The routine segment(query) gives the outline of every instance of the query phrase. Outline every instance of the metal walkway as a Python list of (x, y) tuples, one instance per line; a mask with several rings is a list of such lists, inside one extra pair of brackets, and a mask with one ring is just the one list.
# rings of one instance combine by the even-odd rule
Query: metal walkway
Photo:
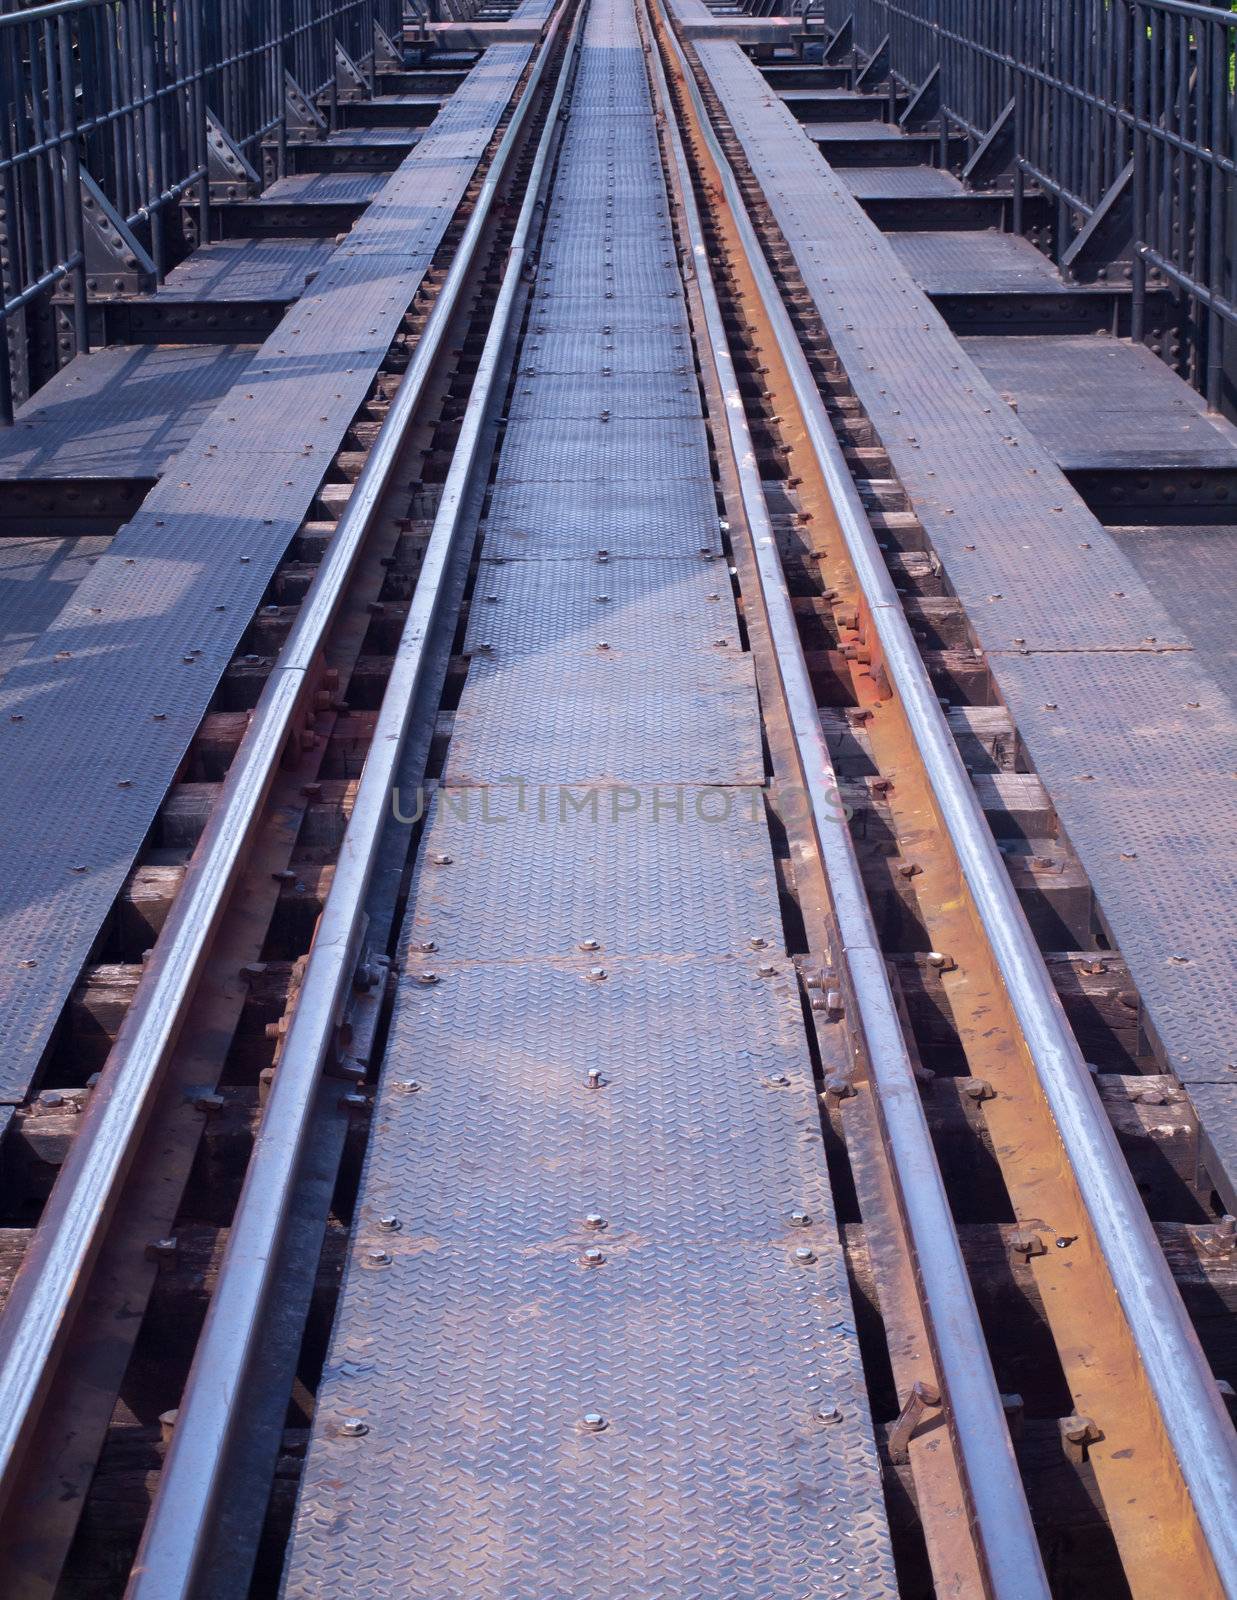
[[(1231, 772), (1237, 713), (1194, 649), (1183, 619), (1166, 613), (1116, 539), (1101, 526), (1035, 433), (987, 380), (919, 289), (903, 260), (736, 44), (701, 43), (697, 51), (811, 294), (833, 345), (990, 663), (993, 679), (1094, 887), (1099, 914), (1127, 961), (1144, 1003), (1144, 1026), (1154, 1033), (1200, 1115), (1212, 1173), (1231, 1207), (1237, 1194), (1237, 975), (1230, 845), (1237, 824)], [(1195, 445), (1192, 472), (1222, 462), (1237, 467), (1237, 433), (1202, 416), (1202, 405), (1148, 355), (1112, 340), (1111, 349), (1177, 387), (1182, 443)], [(1043, 342), (1026, 340), (1023, 362), (1034, 362)], [(1104, 354), (1090, 339), (1092, 364)]]
[[(310, 510), (324, 472), (369, 389), (532, 52), (528, 45), (502, 45), (488, 52), (276, 330), (254, 355), (54, 621), (7, 675), (0, 698), (0, 933), (3, 942), (0, 1101), (21, 1100), (78, 973), (277, 563)], [(221, 350), (194, 349), (181, 357), (219, 358)], [(86, 843), (78, 835), (83, 813), (93, 818)], [(104, 350), (88, 359), (105, 365), (117, 352)]]
[(473, 658), (413, 883), (401, 979), (343, 1294), (318, 1405), (285, 1584), (286, 1596), (387, 1596), (458, 1597), (877, 1596), (896, 1592), (880, 1483), (794, 971), (785, 956), (764, 802), (759, 709), (718, 544), (717, 510), (646, 73), (631, 0), (594, 0), (587, 19), (540, 268), (489, 513), (469, 636)]

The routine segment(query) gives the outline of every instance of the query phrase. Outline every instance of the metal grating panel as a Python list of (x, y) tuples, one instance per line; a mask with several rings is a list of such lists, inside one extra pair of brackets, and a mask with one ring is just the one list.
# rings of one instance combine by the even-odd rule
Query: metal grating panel
[[(787, 964), (761, 979), (750, 962), (615, 962), (597, 984), (580, 968), (542, 964), (442, 968), (440, 984), (401, 992), (341, 1314), (326, 1366), (284, 1594), (290, 1600), (340, 1593), (385, 1599), (397, 1572), (401, 1593), (431, 1599), (743, 1597), (890, 1596), (896, 1593), (851, 1307), (836, 1236), (793, 975)], [(596, 1093), (583, 1086), (594, 1064), (608, 1080)], [(805, 1240), (819, 1255), (805, 1267), (792, 1259)], [(342, 1436), (345, 1419), (364, 1418), (364, 1435)], [(796, 1207), (815, 1219), (806, 1230), (788, 1226)], [(608, 1219), (601, 1234), (582, 1225), (591, 1210)], [(590, 1434), (581, 1419), (595, 1410), (608, 1425)], [(607, 1258), (594, 1268), (580, 1263), (590, 1245)], [(397, 1232), (375, 1226), (384, 1212), (401, 1219)], [(424, 1087), (411, 1095), (398, 1086), (412, 1072)]]
[[(536, 956), (592, 956), (591, 964), (629, 955), (721, 955), (745, 949), (756, 939), (772, 951), (782, 946), (781, 920), (762, 791), (756, 788), (559, 789), (549, 787), (439, 790), (433, 799), (411, 893), (404, 945), (407, 964), (425, 965), (424, 942), (433, 941), (442, 960), (513, 960)], [(580, 951), (590, 941), (597, 952)]]
[(582, 648), (575, 660), (566, 656), (492, 664), (479, 657), (472, 662), (454, 723), (444, 780), (455, 784), (492, 784), (522, 780), (534, 783), (694, 784), (760, 784), (764, 779), (758, 711), (751, 659), (723, 651), (650, 657)]
[(568, 563), (557, 561), (486, 562), (479, 571), (464, 649), (473, 653), (488, 649), (496, 662), (565, 653), (574, 657), (605, 639), (613, 649), (624, 652), (740, 648), (737, 620), (728, 576), (719, 565), (688, 559), (597, 562), (584, 559)]
[[(597, 557), (601, 551), (614, 558), (688, 557), (715, 563), (721, 554), (720, 531), (713, 481), (706, 479), (682, 479), (670, 484), (656, 484), (631, 477), (620, 482), (585, 482), (572, 485), (570, 496), (548, 494), (540, 484), (496, 484), (486, 525), (483, 555), (491, 560)], [(718, 566), (714, 576), (721, 583), (725, 568)]]

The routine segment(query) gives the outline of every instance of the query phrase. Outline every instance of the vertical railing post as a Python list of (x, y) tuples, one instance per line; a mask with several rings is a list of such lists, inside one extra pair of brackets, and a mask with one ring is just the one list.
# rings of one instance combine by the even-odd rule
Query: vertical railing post
[(76, 347), (79, 354), (90, 350), (87, 274), (84, 243), (83, 206), (78, 147), (75, 81), (70, 18), (62, 13), (56, 20), (60, 81), (60, 108), (63, 125), (62, 143), (65, 196), (66, 242), (69, 258), (74, 264), (70, 269), (73, 298), (73, 318)]
[(1128, 0), (1131, 17), (1133, 150), (1132, 199), (1134, 231), (1134, 244), (1132, 270), (1131, 337), (1134, 343), (1141, 343), (1145, 336), (1146, 294), (1146, 262), (1142, 248), (1148, 232), (1148, 141), (1146, 129), (1148, 110), (1147, 61), (1148, 44), (1146, 23), (1140, 0)]

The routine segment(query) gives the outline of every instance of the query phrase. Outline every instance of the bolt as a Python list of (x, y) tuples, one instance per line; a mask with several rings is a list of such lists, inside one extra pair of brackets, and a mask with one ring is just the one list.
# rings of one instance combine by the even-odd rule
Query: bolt
[(757, 965), (757, 974), (763, 978), (768, 978), (776, 975), (777, 969), (775, 964), (766, 962)]
[(604, 1253), (599, 1248), (591, 1247), (582, 1252), (578, 1260), (583, 1267), (595, 1267), (604, 1263), (605, 1259)]
[(171, 1443), (172, 1435), (178, 1419), (178, 1409), (174, 1408), (161, 1413), (158, 1418), (162, 1444), (166, 1446)]
[(369, 1429), (368, 1425), (361, 1417), (348, 1417), (341, 1422), (339, 1430), (340, 1434), (345, 1437), (361, 1437), (368, 1433)]
[(599, 982), (605, 980), (608, 975), (606, 969), (599, 967), (594, 967), (589, 969), (587, 976), (591, 981)]
[(587, 1073), (586, 1080), (586, 1087), (590, 1089), (598, 1089), (605, 1086), (606, 1081), (599, 1068), (590, 1068)]
[(422, 1086), (420, 1082), (416, 1080), (401, 1080), (397, 1086), (402, 1093), (412, 1094), (419, 1092)]
[(926, 956), (926, 961), (929, 966), (941, 971), (951, 971), (956, 970), (956, 963), (950, 955), (936, 951), (929, 951)]
[(1022, 1257), (1025, 1263), (1034, 1257), (1046, 1254), (1046, 1248), (1039, 1234), (1028, 1231), (1018, 1231), (1010, 1236), (1009, 1247), (1011, 1254)]
[(793, 1253), (794, 1261), (800, 1265), (806, 1265), (813, 1264), (817, 1258), (815, 1252), (806, 1246), (800, 1246), (795, 1249)]
[(812, 1218), (810, 1214), (802, 1210), (796, 1210), (791, 1212), (789, 1220), (792, 1226), (802, 1228), (810, 1226), (812, 1222)]
[(607, 1220), (601, 1213), (589, 1212), (583, 1217), (583, 1225), (588, 1229), (594, 1231), (604, 1231), (607, 1226)]
[(45, 1090), (39, 1094), (39, 1104), (45, 1107), (58, 1107), (64, 1104), (64, 1095), (57, 1090)]
[(581, 1418), (581, 1426), (584, 1431), (593, 1432), (603, 1431), (607, 1426), (607, 1420), (602, 1414), (595, 1412), (588, 1412)]
[(417, 974), (416, 981), (423, 986), (431, 986), (437, 984), (440, 980), (439, 976), (436, 972), (429, 970), (425, 970)]
[(964, 1082), (962, 1088), (965, 1095), (973, 1101), (981, 1102), (996, 1098), (996, 1092), (988, 1081), (975, 1078)]
[(384, 1231), (398, 1231), (400, 1224), (398, 1217), (392, 1214), (386, 1214), (378, 1218), (378, 1227)]
[(586, 938), (578, 942), (578, 947), (581, 951), (588, 952), (594, 952), (600, 949), (600, 942), (594, 938)]
[(834, 1425), (842, 1420), (842, 1413), (837, 1407), (820, 1407), (816, 1414), (817, 1421), (823, 1425)]
[(372, 1248), (366, 1251), (366, 1261), (373, 1266), (384, 1266), (390, 1264), (392, 1259), (388, 1252), (380, 1248)]
[(453, 858), (450, 854), (443, 852), (435, 852), (432, 857), (432, 860), (435, 865), (445, 866), (453, 863)]

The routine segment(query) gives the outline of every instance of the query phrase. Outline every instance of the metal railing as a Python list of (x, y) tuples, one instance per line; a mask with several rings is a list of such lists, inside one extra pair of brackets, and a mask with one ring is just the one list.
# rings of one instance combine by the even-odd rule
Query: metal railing
[(1237, 12), (1222, 0), (894, 0), (818, 0), (830, 29), (852, 26), (854, 48), (867, 59), (883, 51), (892, 80), (913, 92), (932, 82), (946, 128), (965, 135), (973, 149), (1006, 118), (1016, 184), (1033, 183), (1057, 201), (1057, 252), (1062, 255), (1097, 211), (1120, 196), (1132, 203), (1135, 335), (1140, 336), (1147, 268), (1154, 268), (1187, 298), (1191, 311), (1190, 374), (1215, 407), (1237, 345), (1237, 251), (1232, 243), (1237, 226)]
[(376, 22), (392, 38), (400, 37), (401, 0), (57, 0), (0, 15), (0, 421), (11, 421), (14, 397), (29, 392), (31, 348), (26, 312), (41, 296), (68, 285), (73, 301), (71, 349), (89, 349), (88, 303), (92, 294), (107, 292), (144, 269), (161, 278), (171, 260), (182, 204), (198, 202), (202, 237), (207, 237), (209, 117), (214, 117), (244, 158), (260, 165), (262, 141), (274, 138), (283, 149), (287, 128), (287, 77), (311, 100), (328, 93), (334, 106), (338, 43), (354, 62), (372, 57)]

